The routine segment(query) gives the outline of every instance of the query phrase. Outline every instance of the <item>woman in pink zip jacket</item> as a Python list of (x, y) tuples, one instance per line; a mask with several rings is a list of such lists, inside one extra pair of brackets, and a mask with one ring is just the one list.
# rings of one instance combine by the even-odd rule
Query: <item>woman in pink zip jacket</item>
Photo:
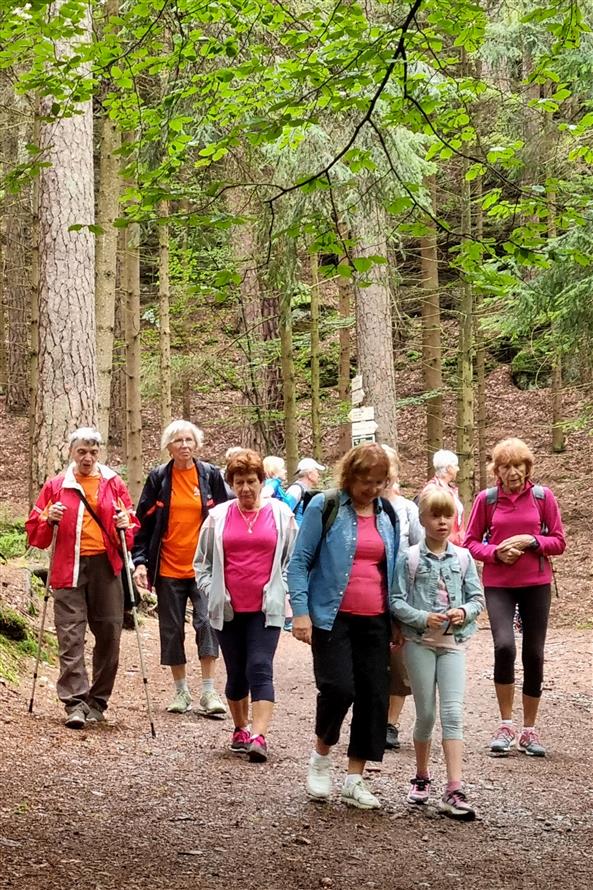
[[(490, 742), (490, 752), (496, 756), (506, 756), (517, 740), (519, 750), (531, 756), (543, 757), (546, 753), (535, 728), (543, 681), (544, 648), (551, 600), (552, 569), (549, 557), (562, 554), (566, 545), (558, 504), (551, 490), (531, 481), (534, 458), (526, 443), (516, 437), (499, 441), (492, 452), (492, 469), (498, 484), (479, 493), (473, 506), (464, 542), (474, 558), (484, 563), (483, 576), (486, 602), (494, 644), (494, 682), (502, 722)], [(523, 726), (518, 738), (513, 723), (516, 649), (513, 622), (516, 604), (523, 626), (522, 657), (524, 675), (522, 692)]]

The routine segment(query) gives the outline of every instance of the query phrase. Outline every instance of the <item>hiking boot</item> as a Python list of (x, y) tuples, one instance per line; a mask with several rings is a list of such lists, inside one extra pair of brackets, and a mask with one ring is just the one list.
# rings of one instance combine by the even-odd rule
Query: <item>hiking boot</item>
[(85, 705), (81, 703), (73, 707), (68, 713), (65, 722), (65, 726), (71, 729), (79, 730), (85, 726), (87, 717), (87, 709)]
[(429, 798), (430, 794), (431, 779), (427, 777), (422, 777), (417, 775), (411, 780), (411, 787), (407, 795), (406, 799), (408, 803), (418, 805), (426, 804)]
[(257, 736), (251, 736), (247, 751), (249, 762), (266, 762), (268, 758), (268, 752), (266, 739), (262, 734)]
[(513, 728), (503, 723), (496, 732), (490, 743), (490, 751), (492, 755), (499, 756), (507, 756), (511, 748), (515, 743), (516, 739), (516, 734)]
[(230, 746), (230, 750), (236, 753), (247, 753), (251, 739), (251, 733), (245, 728), (236, 727), (233, 732)]
[(203, 716), (222, 719), (226, 716), (227, 712), (226, 708), (219, 695), (215, 690), (210, 690), (202, 693), (198, 706), (198, 713)]
[(355, 782), (351, 784), (343, 786), (341, 793), (341, 799), (345, 804), (362, 809), (376, 809), (381, 807), (380, 801), (368, 790), (361, 776), (358, 776)]
[(540, 742), (538, 734), (532, 729), (522, 731), (522, 732), (519, 738), (518, 746), (518, 750), (528, 755), (538, 757), (546, 757), (546, 752), (544, 747)]
[(86, 718), (86, 723), (98, 723), (105, 722), (105, 718), (103, 712), (99, 707), (89, 706), (88, 712)]
[(307, 793), (313, 800), (328, 800), (331, 793), (331, 773), (329, 757), (320, 758), (312, 756), (309, 763), (307, 775), (306, 786)]
[(451, 818), (463, 821), (473, 821), (475, 818), (475, 811), (467, 802), (464, 791), (458, 790), (449, 792), (445, 792), (437, 805), (438, 812)]
[(176, 694), (173, 700), (167, 708), (167, 711), (171, 713), (184, 713), (191, 709), (192, 701), (189, 690), (185, 689), (180, 689)]
[(398, 727), (393, 724), (387, 723), (386, 735), (385, 750), (398, 750), (400, 747), (399, 734)]

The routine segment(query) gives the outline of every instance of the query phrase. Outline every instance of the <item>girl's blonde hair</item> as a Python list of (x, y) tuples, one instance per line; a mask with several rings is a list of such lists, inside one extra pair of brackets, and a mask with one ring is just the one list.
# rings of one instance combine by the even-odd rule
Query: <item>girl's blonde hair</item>
[(450, 517), (454, 516), (456, 511), (454, 499), (451, 494), (435, 485), (430, 486), (420, 495), (418, 507), (420, 516), (430, 513), (434, 516), (443, 516)]
[(271, 455), (265, 457), (263, 461), (263, 466), (265, 474), (267, 478), (272, 478), (280, 476), (280, 475), (285, 468), (285, 462), (283, 458)]

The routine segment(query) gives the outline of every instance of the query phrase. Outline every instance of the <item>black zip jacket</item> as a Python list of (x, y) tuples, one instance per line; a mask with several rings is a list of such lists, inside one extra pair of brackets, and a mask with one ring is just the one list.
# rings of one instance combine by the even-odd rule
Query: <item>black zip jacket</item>
[[(158, 573), (161, 543), (168, 526), (172, 487), (172, 479), (173, 459), (167, 463), (159, 466), (149, 473), (137, 506), (136, 515), (141, 525), (135, 536), (132, 557), (135, 566), (146, 564), (149, 584), (153, 587)], [(214, 465), (193, 458), (197, 469), (202, 508), (202, 521), (206, 518), (211, 507), (229, 499), (221, 472)]]

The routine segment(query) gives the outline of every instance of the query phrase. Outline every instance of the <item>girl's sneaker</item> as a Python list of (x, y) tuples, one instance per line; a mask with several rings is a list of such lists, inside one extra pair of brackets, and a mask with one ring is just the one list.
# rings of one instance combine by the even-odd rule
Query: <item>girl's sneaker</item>
[(245, 728), (236, 727), (233, 732), (230, 746), (230, 750), (236, 753), (247, 753), (251, 739), (251, 733)]
[(257, 736), (251, 736), (247, 751), (249, 762), (265, 762), (268, 758), (268, 752), (266, 740), (262, 734)]
[(430, 792), (431, 778), (416, 776), (411, 781), (411, 787), (407, 795), (407, 802), (411, 804), (422, 805), (428, 802)]
[(459, 790), (449, 792), (445, 792), (438, 803), (437, 808), (439, 812), (451, 818), (463, 821), (473, 821), (475, 818), (475, 812), (472, 807), (468, 804), (464, 792)]

